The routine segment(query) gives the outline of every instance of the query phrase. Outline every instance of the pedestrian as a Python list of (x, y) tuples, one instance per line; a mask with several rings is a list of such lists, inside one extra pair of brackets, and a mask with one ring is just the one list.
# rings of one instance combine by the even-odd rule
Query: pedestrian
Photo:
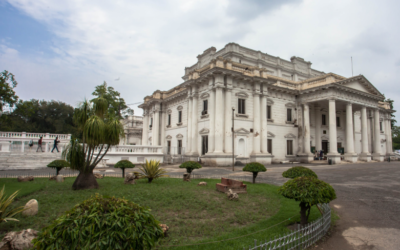
[(315, 150), (315, 157), (314, 155), (315, 160), (319, 160), (319, 155), (318, 150)]
[[(29, 150), (30, 152), (33, 145), (33, 140), (30, 140), (28, 144), (29, 146)], [(24, 147), (24, 143), (22, 146)]]
[(36, 152), (38, 152), (39, 148), (41, 149), (41, 152), (43, 152), (42, 145), (42, 137), (40, 137), (40, 139), (38, 141), (38, 147)]
[(323, 150), (321, 150), (320, 153), (320, 160), (323, 160)]
[(59, 142), (58, 137), (56, 137), (54, 141), (54, 145), (52, 151), (51, 151), (52, 153), (54, 149), (56, 149), (58, 153), (59, 151), (57, 145), (60, 141)]

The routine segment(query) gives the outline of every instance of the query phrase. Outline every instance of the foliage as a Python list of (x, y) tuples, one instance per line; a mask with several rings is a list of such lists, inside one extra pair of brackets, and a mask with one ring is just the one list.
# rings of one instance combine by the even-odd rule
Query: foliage
[(33, 132), (41, 133), (46, 132), (50, 133), (71, 134), (76, 136), (80, 136), (78, 131), (73, 122), (73, 116), (74, 108), (66, 103), (58, 101), (48, 101), (31, 99), (33, 100), (25, 101), (20, 100), (15, 106), (15, 109), (9, 114), (3, 115), (1, 118), (0, 131)]
[(147, 178), (149, 183), (151, 183), (153, 179), (157, 179), (163, 177), (165, 177), (167, 172), (165, 169), (161, 168), (160, 167), (160, 162), (155, 160), (150, 160), (149, 162), (146, 158), (146, 163), (139, 169), (143, 172), (139, 174), (141, 178)]
[[(336, 198), (336, 194), (332, 186), (316, 178), (312, 177), (297, 177), (297, 178), (287, 181), (284, 185), (279, 188), (278, 192), (285, 197), (300, 202), (301, 212), (301, 224), (304, 225), (307, 223), (311, 207), (317, 204), (322, 203), (328, 203)], [(308, 210), (308, 215), (306, 214)]]
[(47, 167), (54, 168), (56, 168), (57, 172), (56, 175), (58, 175), (59, 171), (63, 168), (69, 167), (70, 165), (67, 161), (63, 160), (55, 160), (53, 161), (47, 165)]
[(282, 173), (282, 176), (286, 178), (290, 178), (293, 179), (297, 177), (313, 177), (318, 178), (318, 177), (315, 173), (315, 172), (308, 168), (301, 166), (296, 166), (287, 170)]
[(400, 126), (394, 126), (392, 129), (392, 139), (393, 149), (400, 149)]
[(106, 82), (105, 82), (101, 85), (99, 85), (95, 87), (95, 91), (91, 94), (97, 97), (93, 99), (92, 98), (91, 102), (95, 102), (97, 98), (102, 97), (103, 98), (107, 101), (110, 106), (111, 106), (108, 111), (111, 115), (120, 118), (120, 119), (129, 115), (133, 115), (133, 110), (127, 106), (124, 99), (120, 97), (120, 93), (117, 91), (115, 91), (113, 87), (109, 86), (108, 87)]
[(187, 172), (188, 173), (190, 174), (194, 169), (198, 169), (202, 168), (201, 164), (197, 163), (199, 162), (191, 161), (187, 161), (183, 163), (178, 167), (182, 168), (186, 168)]
[(128, 160), (121, 160), (117, 162), (114, 166), (114, 168), (133, 168), (136, 166), (133, 163)]
[(19, 191), (15, 191), (14, 193), (7, 197), (5, 193), (5, 185), (3, 185), (3, 187), (1, 191), (0, 192), (0, 223), (3, 222), (14, 221), (18, 221), (17, 219), (13, 218), (15, 215), (25, 210), (23, 206), (10, 209), (10, 205), (11, 205), (18, 194)]
[(125, 199), (110, 197), (106, 197), (96, 194), (95, 196), (75, 206), (72, 210), (68, 211), (57, 219), (49, 226), (43, 229), (33, 241), (34, 245), (37, 249), (148, 249), (153, 248), (159, 239), (163, 237), (163, 232), (158, 222), (150, 212), (150, 210)]
[(266, 172), (267, 170), (264, 165), (261, 164), (257, 162), (253, 162), (246, 164), (244, 168), (243, 167), (243, 171), (250, 172), (254, 173), (253, 174), (253, 185), (255, 182), (255, 180), (258, 174), (258, 172)]
[(18, 84), (14, 77), (14, 75), (6, 70), (4, 70), (4, 71), (0, 73), (0, 112), (3, 111), (3, 107), (6, 105), (10, 106), (8, 107), (13, 107), (14, 104), (18, 101), (18, 97), (15, 92), (14, 89)]
[[(392, 118), (391, 119), (391, 127), (392, 129), (396, 126), (394, 125), (398, 122), (394, 119), (395, 115), (392, 113), (390, 114)], [(394, 109), (393, 103), (394, 105), (394, 100), (393, 100), (389, 98), (390, 99), (385, 99), (385, 102), (389, 103), (391, 111), (392, 110)]]

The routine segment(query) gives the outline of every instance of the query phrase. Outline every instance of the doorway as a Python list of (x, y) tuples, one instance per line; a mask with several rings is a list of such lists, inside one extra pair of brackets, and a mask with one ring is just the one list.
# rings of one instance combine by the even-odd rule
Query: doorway
[(204, 154), (208, 153), (208, 136), (202, 136), (202, 155), (206, 155)]
[(239, 140), (238, 147), (238, 155), (243, 157), (244, 155), (245, 157), (245, 142), (243, 138)]
[(329, 144), (327, 140), (323, 140), (322, 143), (322, 149), (324, 154), (326, 155), (328, 152), (328, 146)]

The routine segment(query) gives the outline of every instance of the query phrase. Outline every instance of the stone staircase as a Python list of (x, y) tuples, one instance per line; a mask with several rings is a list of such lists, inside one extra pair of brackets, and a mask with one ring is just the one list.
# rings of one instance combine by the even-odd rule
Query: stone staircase
[(40, 169), (47, 168), (47, 164), (56, 159), (61, 159), (61, 153), (39, 152), (24, 153), (6, 152), (2, 152), (0, 155), (0, 170), (27, 170)]

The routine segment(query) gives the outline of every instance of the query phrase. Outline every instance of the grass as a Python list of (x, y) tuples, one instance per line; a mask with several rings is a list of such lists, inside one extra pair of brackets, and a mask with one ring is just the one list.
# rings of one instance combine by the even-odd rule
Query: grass
[[(240, 249), (254, 245), (254, 239), (262, 240), (288, 232), (287, 226), (299, 221), (299, 207), (297, 202), (284, 198), (277, 193), (278, 186), (263, 184), (248, 184), (248, 194), (239, 194), (239, 201), (229, 201), (225, 194), (215, 191), (215, 184), (221, 180), (196, 180), (188, 183), (178, 179), (161, 178), (148, 185), (147, 180), (139, 180), (136, 185), (124, 185), (122, 178), (107, 177), (98, 181), (100, 188), (96, 190), (86, 190), (74, 191), (70, 188), (75, 178), (66, 178), (64, 183), (58, 183), (44, 179), (36, 179), (32, 182), (18, 183), (16, 179), (0, 179), (0, 186), (6, 185), (6, 192), (9, 194), (18, 189), (22, 190), (13, 206), (22, 206), (31, 199), (37, 199), (39, 203), (39, 212), (36, 216), (30, 217), (16, 216), (20, 221), (0, 224), (0, 230), (3, 234), (8, 231), (13, 231), (30, 228), (38, 230), (48, 225), (56, 218), (77, 204), (97, 193), (107, 196), (123, 197), (141, 205), (149, 207), (156, 218), (170, 227), (169, 236), (161, 241), (160, 248), (181, 249)], [(172, 246), (217, 241), (241, 236), (268, 228), (285, 220), (285, 222), (269, 229), (249, 236), (223, 242), (193, 246), (172, 247)], [(314, 220), (320, 216), (317, 208), (312, 208), (310, 220)], [(206, 181), (208, 186), (196, 186), (199, 181)]]

